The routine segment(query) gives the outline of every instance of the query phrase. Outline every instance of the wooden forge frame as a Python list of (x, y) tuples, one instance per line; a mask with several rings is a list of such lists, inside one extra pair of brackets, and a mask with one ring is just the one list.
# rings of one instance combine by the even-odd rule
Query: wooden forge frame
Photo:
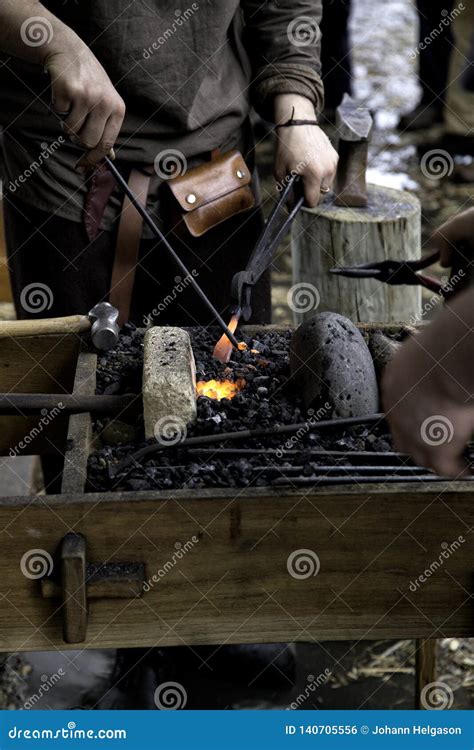
[[(419, 639), (417, 654), (418, 706), (421, 687), (435, 680), (434, 647), (436, 638), (474, 636), (473, 565), (472, 530), (474, 511), (472, 483), (462, 482), (344, 486), (315, 489), (271, 488), (85, 493), (86, 463), (91, 448), (92, 428), (90, 414), (58, 416), (20, 453), (65, 455), (61, 489), (57, 494), (0, 498), (1, 552), (0, 651), (21, 651), (78, 648), (103, 648), (326, 640)], [(94, 394), (97, 355), (88, 352), (81, 338), (71, 334), (2, 341), (0, 352), (0, 391), (5, 392), (68, 392)], [(1, 417), (0, 453), (7, 455), (38, 425), (38, 417)], [(319, 571), (308, 576), (289, 574), (294, 553), (307, 550), (317, 556)], [(52, 577), (24, 574), (33, 551), (55, 563)], [(83, 580), (89, 563), (106, 567), (111, 580)], [(122, 572), (114, 578), (114, 566)], [(371, 324), (360, 328), (381, 328)]]

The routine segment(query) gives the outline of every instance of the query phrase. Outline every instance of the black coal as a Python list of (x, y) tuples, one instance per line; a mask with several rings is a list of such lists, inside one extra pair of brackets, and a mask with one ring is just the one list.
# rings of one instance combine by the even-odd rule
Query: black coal
[[(320, 475), (319, 467), (338, 466), (346, 477), (360, 461), (351, 458), (351, 452), (390, 452), (392, 447), (384, 425), (337, 430), (319, 434), (315, 428), (318, 419), (331, 419), (332, 411), (329, 405), (317, 405), (313, 411), (305, 412), (300, 394), (293, 389), (290, 379), (289, 356), (290, 331), (262, 330), (257, 340), (242, 334), (238, 337), (248, 345), (247, 351), (234, 353), (227, 366), (212, 358), (212, 351), (219, 334), (217, 330), (188, 329), (192, 339), (198, 380), (245, 379), (247, 386), (232, 399), (215, 400), (204, 397), (198, 398), (198, 415), (196, 423), (187, 429), (187, 437), (220, 434), (236, 430), (266, 428), (304, 422), (308, 426), (294, 435), (275, 435), (270, 438), (239, 441), (236, 454), (229, 454), (230, 446), (224, 444), (225, 452), (219, 456), (219, 445), (213, 445), (207, 453), (201, 454), (175, 446), (160, 453), (156, 453), (118, 473), (116, 468), (133, 453), (154, 441), (145, 441), (141, 419), (135, 425), (124, 425), (124, 443), (105, 445), (91, 455), (89, 462), (88, 491), (230, 487), (267, 486), (286, 476), (295, 477), (294, 467), (302, 467), (301, 476), (308, 477)], [(143, 331), (127, 324), (115, 349), (100, 357), (98, 369), (97, 393), (118, 394), (140, 391), (143, 359)], [(107, 437), (117, 426), (107, 420), (96, 420), (97, 434)], [(338, 456), (319, 455), (327, 450), (338, 451)], [(254, 454), (242, 453), (244, 449), (259, 449)]]

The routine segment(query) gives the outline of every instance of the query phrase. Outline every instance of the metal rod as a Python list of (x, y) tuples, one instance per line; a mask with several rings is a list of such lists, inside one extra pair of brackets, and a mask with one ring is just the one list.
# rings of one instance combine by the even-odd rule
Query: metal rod
[(117, 168), (109, 157), (105, 157), (105, 162), (121, 189), (127, 196), (138, 212), (157, 238), (164, 246), (185, 277), (189, 279), (191, 285), (200, 298), (204, 303), (215, 318), (221, 328), (236, 349), (238, 349), (238, 342), (234, 335), (230, 330), (223, 319), (207, 296), (201, 288), (159, 228), (143, 205), (138, 200)]
[[(318, 458), (330, 457), (336, 459), (348, 459), (346, 460), (359, 459), (374, 460), (378, 458), (387, 461), (391, 459), (406, 460), (409, 456), (403, 453), (390, 451), (385, 452), (381, 451), (372, 451), (332, 450), (314, 449), (302, 447), (301, 449), (284, 450), (284, 457), (300, 456), (303, 454), (306, 456)], [(263, 455), (272, 456), (276, 455), (279, 449), (275, 448), (221, 448), (192, 448), (188, 449), (189, 454), (193, 455), (212, 456), (219, 458), (219, 456), (250, 456)]]
[(421, 475), (399, 476), (390, 475), (370, 476), (365, 477), (357, 476), (325, 477), (281, 477), (276, 479), (271, 482), (271, 486), (283, 486), (287, 485), (298, 486), (315, 486), (327, 484), (349, 484), (372, 483), (378, 483), (382, 484), (391, 483), (424, 482), (458, 482), (466, 481), (470, 482), (474, 481), (474, 476), (470, 477), (464, 477), (459, 480), (454, 479), (450, 477), (444, 477), (433, 474)]
[(157, 443), (146, 446), (123, 460), (122, 467), (127, 466), (134, 461), (139, 461), (147, 455), (162, 451), (171, 448), (184, 448), (216, 443), (230, 440), (232, 441), (272, 436), (280, 434), (291, 434), (303, 430), (307, 433), (315, 430), (346, 427), (367, 424), (375, 424), (383, 421), (385, 416), (382, 412), (362, 417), (341, 418), (330, 420), (322, 420), (311, 425), (307, 422), (285, 425), (277, 425), (273, 427), (250, 430), (243, 430), (232, 432), (199, 436), (188, 438), (180, 443), (168, 444)]
[[(385, 465), (371, 466), (363, 465), (359, 466), (351, 465), (347, 466), (335, 465), (321, 465), (313, 467), (313, 475), (340, 472), (346, 469), (348, 473), (364, 473), (371, 474), (383, 472), (387, 472), (388, 476), (398, 473), (409, 473), (414, 474), (421, 472), (425, 473), (430, 471), (426, 467), (416, 466)], [(286, 475), (293, 472), (298, 473), (301, 478), (306, 478), (303, 474), (306, 466), (294, 466), (281, 468), (275, 465), (273, 466), (253, 466), (250, 470), (256, 472), (268, 472), (272, 471), (281, 474)]]
[(0, 415), (32, 415), (46, 413), (42, 416), (48, 416), (48, 412), (52, 412), (56, 410), (60, 413), (68, 414), (89, 412), (98, 413), (115, 413), (134, 406), (141, 409), (141, 397), (134, 395), (120, 395), (116, 396), (100, 395), (87, 396), (70, 394), (32, 394), (12, 393), (10, 394), (0, 394)]

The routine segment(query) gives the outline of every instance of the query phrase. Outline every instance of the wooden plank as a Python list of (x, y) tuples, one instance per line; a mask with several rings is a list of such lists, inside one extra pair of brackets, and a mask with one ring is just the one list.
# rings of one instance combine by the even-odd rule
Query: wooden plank
[[(62, 536), (71, 529), (86, 536), (89, 560), (100, 562), (139, 560), (146, 564), (146, 583), (141, 600), (91, 599), (85, 648), (104, 648), (188, 644), (402, 638), (468, 637), (474, 635), (474, 605), (472, 597), (472, 535), (467, 532), (473, 521), (472, 488), (459, 482), (415, 488), (401, 484), (396, 487), (359, 486), (342, 491), (324, 490), (302, 494), (293, 490), (229, 490), (100, 494), (38, 497), (31, 503), (11, 498), (0, 501), (0, 528), (6, 530), (0, 550), (0, 650), (37, 650), (63, 647), (61, 613), (56, 601), (41, 598), (39, 582), (21, 575), (22, 561), (34, 547), (52, 556)], [(299, 578), (288, 571), (305, 572), (295, 561), (298, 551), (310, 550), (309, 561), (318, 559), (317, 574)]]
[(432, 707), (429, 700), (429, 686), (436, 682), (437, 644), (437, 639), (418, 639), (416, 645), (415, 693), (416, 709), (426, 710)]
[[(67, 393), (72, 391), (77, 358), (81, 339), (75, 335), (61, 336), (47, 336), (29, 337), (22, 339), (4, 339), (0, 341), (0, 393)], [(54, 411), (46, 413), (40, 417), (16, 417), (0, 416), (0, 455), (56, 455), (63, 452), (68, 428), (68, 417)]]
[[(92, 447), (92, 422), (90, 413), (71, 415), (69, 422), (67, 445), (65, 456), (61, 490), (63, 494), (80, 492), (84, 490), (87, 478), (87, 461)], [(79, 353), (73, 392), (77, 396), (94, 394), (96, 389), (97, 354), (84, 350)]]
[(0, 392), (33, 393), (71, 393), (74, 380), (77, 356), (81, 342), (81, 338), (73, 334), (66, 335), (50, 335), (20, 338), (10, 338), (0, 340)]

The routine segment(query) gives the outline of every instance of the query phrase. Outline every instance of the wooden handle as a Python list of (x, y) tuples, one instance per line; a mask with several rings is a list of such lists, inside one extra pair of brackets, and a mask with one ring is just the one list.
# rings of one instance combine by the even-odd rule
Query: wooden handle
[(0, 338), (32, 336), (36, 335), (49, 334), (82, 333), (90, 330), (91, 323), (89, 317), (84, 315), (75, 315), (73, 316), (52, 318), (4, 321), (0, 321)]
[(81, 534), (69, 533), (63, 539), (61, 550), (61, 573), (63, 604), (63, 637), (65, 642), (71, 644), (84, 642), (86, 638), (88, 618), (86, 591), (86, 540)]

